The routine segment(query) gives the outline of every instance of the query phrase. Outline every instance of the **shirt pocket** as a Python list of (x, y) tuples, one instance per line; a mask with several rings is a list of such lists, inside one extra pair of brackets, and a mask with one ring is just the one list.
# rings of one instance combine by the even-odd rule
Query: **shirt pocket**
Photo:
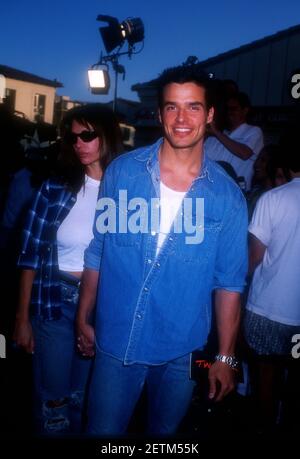
[(179, 235), (178, 241), (172, 252), (175, 257), (181, 261), (187, 263), (196, 263), (202, 264), (206, 263), (210, 260), (213, 262), (216, 252), (218, 240), (222, 225), (221, 221), (207, 217), (204, 219), (204, 223), (200, 224), (195, 228), (195, 232), (190, 234), (186, 233)]
[(126, 206), (126, 202), (124, 203), (116, 200), (116, 231), (110, 233), (110, 236), (112, 243), (118, 246), (129, 247), (133, 247), (137, 248), (140, 247), (141, 243), (142, 232), (147, 232), (147, 228), (142, 224), (140, 223), (140, 219), (138, 218), (139, 214), (143, 220), (145, 217), (145, 208), (143, 212), (138, 212), (138, 209), (131, 210)]

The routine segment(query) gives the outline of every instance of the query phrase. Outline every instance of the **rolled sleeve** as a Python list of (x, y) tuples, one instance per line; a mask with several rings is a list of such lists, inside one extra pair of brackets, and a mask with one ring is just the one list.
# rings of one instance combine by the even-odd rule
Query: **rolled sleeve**
[(45, 182), (37, 193), (32, 205), (27, 215), (22, 233), (21, 253), (18, 259), (18, 266), (24, 269), (38, 269), (40, 264), (40, 255), (44, 230), (47, 223), (46, 218), (48, 210), (48, 206), (49, 186), (48, 182)]
[(257, 203), (248, 229), (250, 233), (254, 235), (258, 239), (266, 246), (268, 246), (271, 238), (272, 230), (272, 217), (271, 213), (273, 208), (277, 208), (271, 205), (272, 193), (266, 193), (261, 196)]
[(221, 231), (217, 254), (214, 281), (214, 289), (222, 289), (235, 292), (243, 292), (245, 286), (245, 282), (248, 266), (247, 233), (248, 222), (247, 209), (246, 203), (244, 198), (240, 193), (240, 198), (224, 221)]
[(96, 237), (94, 237), (85, 251), (84, 256), (84, 268), (99, 271), (100, 269), (100, 265), (102, 256), (103, 246), (103, 236), (102, 238)]
[(106, 171), (103, 179), (100, 186), (95, 215), (93, 227), (93, 238), (85, 251), (84, 256), (84, 268), (99, 271), (100, 269), (101, 262), (103, 251), (105, 237), (105, 233), (100, 231), (97, 225), (97, 221), (102, 212), (104, 211), (99, 204), (99, 201), (103, 198), (111, 197), (112, 179), (112, 172), (110, 166)]

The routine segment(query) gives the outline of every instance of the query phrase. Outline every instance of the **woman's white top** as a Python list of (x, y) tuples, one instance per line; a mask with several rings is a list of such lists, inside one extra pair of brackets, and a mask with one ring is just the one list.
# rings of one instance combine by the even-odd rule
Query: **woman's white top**
[(59, 269), (63, 271), (75, 272), (79, 272), (83, 271), (84, 252), (93, 237), (93, 225), (100, 182), (85, 175), (85, 183), (78, 193), (76, 202), (71, 210), (58, 229), (57, 234), (58, 259)]

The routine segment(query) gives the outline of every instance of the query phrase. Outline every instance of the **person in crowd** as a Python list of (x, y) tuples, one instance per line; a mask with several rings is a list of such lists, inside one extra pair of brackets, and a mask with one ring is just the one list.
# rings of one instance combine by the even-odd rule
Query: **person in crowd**
[(290, 179), (289, 171), (285, 165), (285, 160), (280, 147), (275, 144), (264, 145), (254, 164), (254, 173), (252, 179), (251, 189), (247, 194), (247, 198), (249, 214), (249, 220), (251, 219), (254, 209), (259, 198), (263, 193), (275, 187), (287, 183)]
[(224, 161), (217, 161), (217, 162), (225, 171), (238, 185), (238, 176), (237, 176), (235, 171), (231, 165), (231, 164), (228, 163)]
[(205, 143), (208, 153), (210, 159), (218, 161), (220, 160), (228, 162), (233, 166), (238, 177), (243, 178), (245, 191), (250, 191), (254, 162), (263, 145), (263, 134), (260, 128), (247, 123), (247, 117), (250, 107), (250, 101), (247, 95), (241, 92), (232, 93), (227, 101), (227, 120), (228, 128), (222, 132), (212, 120), (209, 126), (208, 133), (210, 134)]
[[(300, 210), (299, 206), (300, 194), (300, 148), (298, 132), (285, 147), (285, 164), (289, 169), (291, 181), (264, 193), (257, 202), (249, 228), (250, 236), (250, 274), (254, 273), (246, 306), (244, 321), (244, 333), (245, 339), (252, 353), (250, 365), (253, 392), (257, 407), (257, 418), (262, 422), (262, 428), (273, 428), (279, 416), (279, 401), (282, 397), (282, 385), (285, 375), (285, 370), (291, 358), (293, 336), (300, 333), (300, 266), (299, 262), (300, 244)], [(296, 404), (296, 396), (291, 404)]]
[[(235, 368), (235, 345), (240, 313), (240, 293), (243, 289), (247, 267), (247, 212), (245, 200), (239, 188), (221, 167), (204, 155), (203, 145), (207, 124), (213, 121), (214, 109), (211, 101), (210, 80), (191, 64), (165, 70), (159, 79), (159, 114), (165, 135), (153, 145), (130, 152), (116, 159), (107, 169), (101, 189), (101, 197), (95, 219), (94, 237), (85, 253), (85, 264), (77, 320), (78, 346), (85, 355), (93, 355), (95, 345), (96, 351), (89, 396), (87, 432), (92, 435), (119, 435), (125, 433), (135, 406), (146, 384), (148, 397), (148, 435), (170, 435), (175, 433), (190, 403), (195, 383), (189, 377), (190, 352), (204, 347), (210, 329), (211, 317), (211, 293), (216, 290), (216, 316), (219, 340), (218, 354), (209, 372), (209, 398), (219, 401), (234, 388)], [(90, 322), (96, 302), (96, 329)], [(161, 216), (156, 221), (155, 208)]]
[(99, 104), (89, 104), (74, 108), (67, 112), (62, 123), (62, 148), (56, 175), (43, 183), (36, 196), (30, 209), (24, 226), (21, 252), (18, 263), (21, 268), (19, 302), (16, 317), (14, 336), (15, 343), (33, 355), (34, 384), (36, 408), (35, 412), (37, 431), (45, 434), (69, 432), (78, 432), (82, 431), (84, 397), (91, 361), (79, 355), (76, 351), (74, 332), (74, 321), (83, 266), (83, 254), (92, 237), (92, 229), (99, 187), (104, 171), (116, 153), (120, 151), (121, 139), (119, 127), (111, 110)]
[(20, 169), (15, 173), (10, 182), (5, 203), (4, 210), (0, 227), (0, 247), (17, 247), (25, 217), (27, 213), (32, 200), (43, 182), (47, 180), (54, 173), (57, 162), (57, 158), (59, 150), (59, 142), (57, 141), (45, 147), (28, 149), (24, 154), (25, 158), (24, 163), (24, 167)]

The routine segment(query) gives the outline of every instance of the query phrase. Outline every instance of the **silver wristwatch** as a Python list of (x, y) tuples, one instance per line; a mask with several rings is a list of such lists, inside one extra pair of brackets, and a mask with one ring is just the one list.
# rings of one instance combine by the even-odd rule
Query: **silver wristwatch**
[(228, 356), (220, 354), (218, 354), (215, 356), (215, 360), (220, 361), (227, 364), (228, 365), (233, 369), (237, 369), (239, 364), (238, 360), (233, 356)]

